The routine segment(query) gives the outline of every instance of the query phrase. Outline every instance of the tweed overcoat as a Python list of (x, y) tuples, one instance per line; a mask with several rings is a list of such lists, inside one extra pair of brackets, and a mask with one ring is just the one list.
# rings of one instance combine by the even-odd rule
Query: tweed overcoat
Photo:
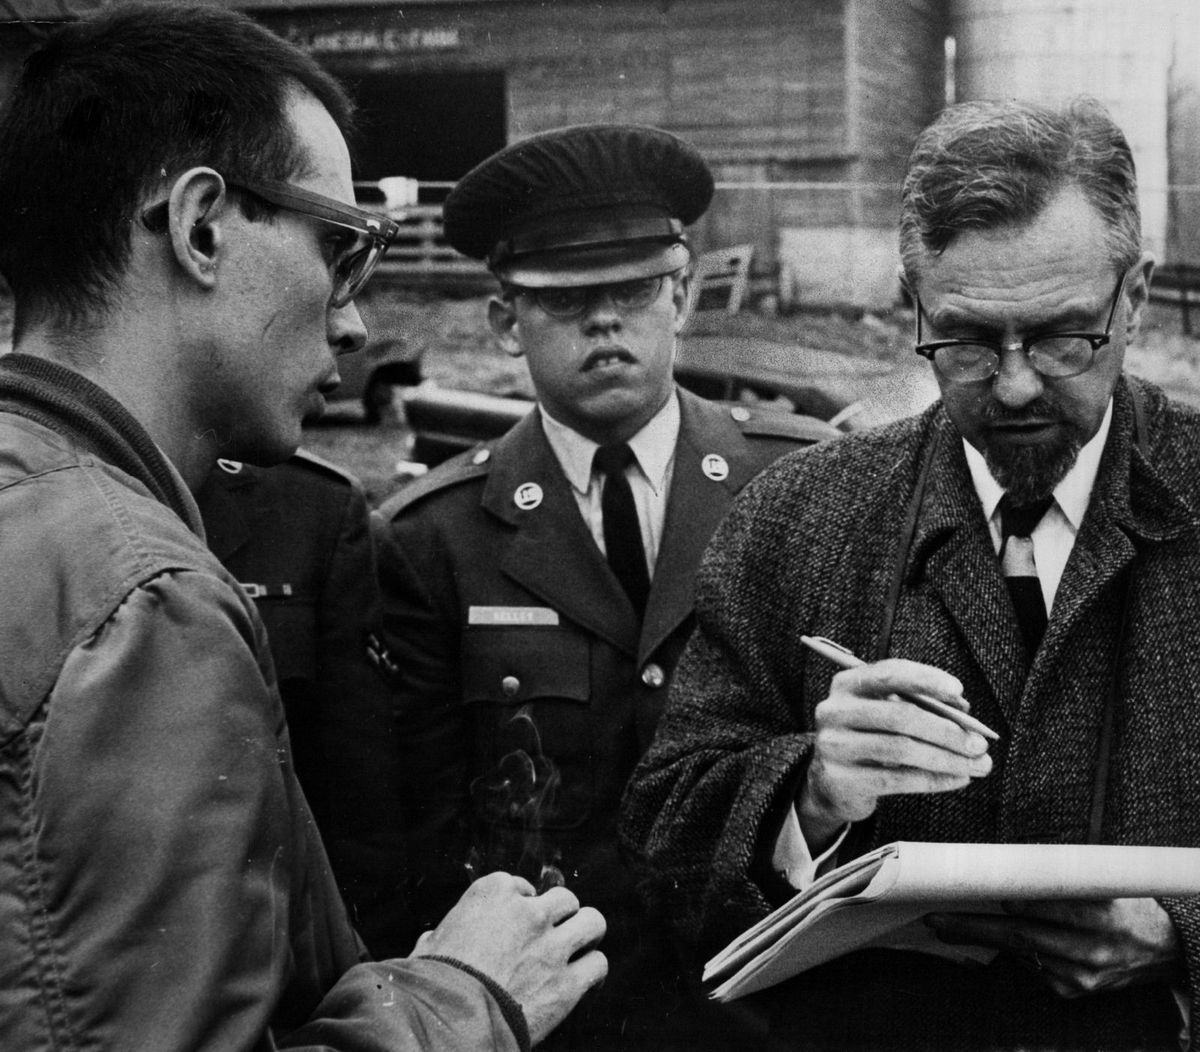
[(610, 926), (604, 945), (613, 966), (604, 993), (613, 998), (622, 986), (621, 949), (641, 941), (646, 927), (628, 871), (616, 855), (617, 808), (627, 778), (651, 739), (678, 656), (692, 627), (693, 575), (709, 538), (739, 490), (775, 457), (837, 432), (817, 421), (768, 410), (721, 406), (680, 391), (681, 423), (661, 545), (641, 631), (628, 599), (590, 534), (535, 412), (494, 444), (469, 452), (400, 491), (377, 515), (385, 636), (395, 666), (404, 794), (412, 819), (413, 905), (432, 924), (468, 880), (468, 868), (517, 870), (536, 881), (542, 861), (557, 865), (583, 903), (600, 907)]
[[(826, 696), (835, 668), (800, 645), (800, 634), (825, 635), (868, 657), (878, 650), (905, 517), (923, 464), (930, 457), (924, 499), (903, 567), (888, 654), (940, 666), (960, 678), (974, 714), (1001, 733), (992, 774), (958, 793), (885, 797), (872, 820), (853, 830), (846, 856), (890, 840), (1077, 842), (1087, 839), (1102, 713), (1114, 674), (1118, 685), (1102, 842), (1200, 846), (1200, 414), (1171, 402), (1150, 385), (1122, 378), (1115, 393), (1113, 424), (1087, 511), (1056, 597), (1044, 643), (1030, 665), (957, 434), (939, 402), (922, 415), (789, 457), (748, 487), (715, 537), (698, 578), (697, 625), (654, 742), (631, 782), (625, 803), (624, 839), (644, 869), (647, 893), (698, 951), (694, 966), (785, 897), (766, 863), (783, 815), (791, 804), (808, 760), (815, 705)], [(971, 972), (935, 959), (875, 951), (851, 956), (785, 985), (762, 998), (785, 1047), (1072, 1048), (1174, 1047), (1179, 1013), (1164, 987), (1060, 1001), (1001, 956), (993, 967)], [(1185, 946), (1193, 1018), (1200, 1022), (1200, 908), (1194, 899), (1165, 902)], [(1133, 445), (1132, 383), (1141, 389), (1149, 458)], [(1132, 569), (1126, 630), (1118, 653), (1123, 596)]]

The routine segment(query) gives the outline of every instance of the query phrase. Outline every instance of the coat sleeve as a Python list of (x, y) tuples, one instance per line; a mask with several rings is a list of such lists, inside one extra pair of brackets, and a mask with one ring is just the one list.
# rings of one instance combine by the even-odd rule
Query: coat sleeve
[(1187, 980), (1185, 991), (1191, 1005), (1188, 1017), (1191, 1041), (1189, 1048), (1200, 1049), (1200, 897), (1163, 899), (1161, 904), (1169, 915), (1182, 941), (1184, 966)]
[(393, 697), (400, 761), (398, 775), (408, 823), (408, 849), (422, 877), (409, 886), (409, 900), (416, 926), (413, 934), (436, 924), (467, 887), (470, 838), (467, 822), (473, 726), (462, 702), (461, 671), (462, 626), (458, 610), (458, 588), (450, 554), (434, 528), (419, 517), (406, 515), (387, 522), (377, 515), (373, 524), (376, 533), (381, 591), (383, 637), (393, 670)]
[(39, 975), (47, 1030), (64, 1044), (168, 1052), (176, 1049), (253, 1050), (273, 1048), (280, 1028), (294, 1032), (283, 1047), (304, 1048), (311, 1032), (326, 1048), (369, 1052), (417, 1045), (428, 1034), (463, 1029), (467, 1048), (479, 1031), (497, 1032), (499, 1012), (480, 983), (422, 962), (356, 963), (356, 940), (333, 895), (323, 854), (291, 772), (286, 732), (259, 623), (243, 595), (215, 574), (187, 572), (159, 576), (131, 592), (101, 629), (69, 653), (47, 705), (44, 725), (33, 730), (29, 884), (36, 887), (30, 973)]
[(528, 1052), (527, 1045), (517, 1040), (500, 1006), (479, 981), (452, 965), (424, 958), (359, 965), (349, 971), (327, 995), (310, 1022), (280, 1041), (277, 1048), (297, 1052), (315, 1052), (328, 1049), (343, 1052), (376, 1052), (380, 1050), (418, 1049), (422, 1052), (460, 1052), (469, 1048), (494, 1052)]
[(715, 536), (698, 576), (697, 626), (676, 672), (670, 697), (650, 750), (634, 772), (623, 803), (622, 843), (633, 858), (653, 908), (670, 918), (685, 940), (710, 953), (763, 915), (784, 892), (766, 864), (807, 762), (811, 739), (792, 710), (798, 676), (788, 665), (785, 646), (779, 645), (797, 616), (790, 606), (799, 594), (783, 585), (786, 561), (769, 535), (769, 513), (749, 492), (741, 498)]

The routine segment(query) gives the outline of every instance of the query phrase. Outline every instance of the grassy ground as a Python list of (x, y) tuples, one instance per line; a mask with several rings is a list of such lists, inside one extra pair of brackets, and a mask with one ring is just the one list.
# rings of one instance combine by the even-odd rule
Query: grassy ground
[[(857, 422), (868, 425), (919, 410), (937, 395), (926, 364), (911, 353), (912, 313), (899, 310), (887, 314), (852, 317), (830, 313), (800, 312), (780, 317), (746, 311), (733, 317), (705, 316), (690, 327), (693, 333), (756, 337), (796, 347), (798, 354), (820, 364), (821, 382), (864, 404)], [(421, 351), (424, 377), (441, 386), (509, 395), (533, 395), (527, 370), (522, 360), (507, 357), (493, 342), (485, 321), (486, 296), (455, 297), (401, 291), (373, 299), (364, 310), (371, 329), (397, 335)], [(362, 425), (357, 405), (335, 403), (324, 423), (306, 430), (305, 444), (315, 452), (347, 468), (362, 479), (373, 502), (380, 500), (396, 487), (395, 464), (406, 456), (408, 432), (397, 412), (376, 427)], [(1179, 309), (1154, 303), (1150, 308), (1140, 339), (1127, 350), (1126, 369), (1161, 385), (1173, 396), (1200, 407), (1200, 336), (1182, 334)]]

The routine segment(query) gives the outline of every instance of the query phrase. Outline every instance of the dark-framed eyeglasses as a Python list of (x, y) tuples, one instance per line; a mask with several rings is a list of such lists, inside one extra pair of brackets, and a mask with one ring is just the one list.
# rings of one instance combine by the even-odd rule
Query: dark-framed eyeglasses
[(508, 283), (507, 289), (511, 294), (528, 297), (543, 311), (553, 317), (563, 320), (581, 316), (598, 297), (607, 296), (619, 310), (634, 311), (645, 309), (658, 298), (663, 282), (669, 275), (660, 275), (617, 282), (578, 286), (556, 286), (537, 288)]
[[(226, 181), (226, 187), (255, 196), (272, 205), (351, 231), (354, 235), (337, 253), (331, 264), (333, 286), (330, 305), (337, 309), (349, 303), (367, 282), (400, 229), (398, 224), (389, 218), (283, 181)], [(146, 208), (142, 215), (143, 222), (151, 230), (164, 228), (166, 201)]]
[[(1116, 285), (1103, 332), (1071, 331), (1044, 333), (1024, 338), (1019, 345), (1031, 367), (1042, 376), (1053, 378), (1066, 378), (1084, 373), (1092, 367), (1097, 351), (1110, 342), (1112, 325), (1125, 284), (1127, 272), (1123, 272)], [(982, 339), (956, 339), (922, 342), (922, 308), (919, 297), (914, 296), (916, 333), (915, 352), (931, 361), (940, 376), (953, 383), (977, 382), (989, 379), (998, 372), (1003, 350), (1010, 344)]]

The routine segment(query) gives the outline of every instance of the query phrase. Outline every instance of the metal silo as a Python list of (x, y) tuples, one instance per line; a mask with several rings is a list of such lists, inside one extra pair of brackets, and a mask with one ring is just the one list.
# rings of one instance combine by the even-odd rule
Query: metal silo
[(1137, 164), (1146, 245), (1161, 258), (1166, 240), (1168, 165), (1168, 97), (1175, 31), (1189, 0), (1075, 0), (953, 0), (951, 25), (956, 43), (956, 92), (958, 99), (1012, 97), (1058, 105), (1080, 94), (1092, 95), (1105, 104), (1128, 138)]

